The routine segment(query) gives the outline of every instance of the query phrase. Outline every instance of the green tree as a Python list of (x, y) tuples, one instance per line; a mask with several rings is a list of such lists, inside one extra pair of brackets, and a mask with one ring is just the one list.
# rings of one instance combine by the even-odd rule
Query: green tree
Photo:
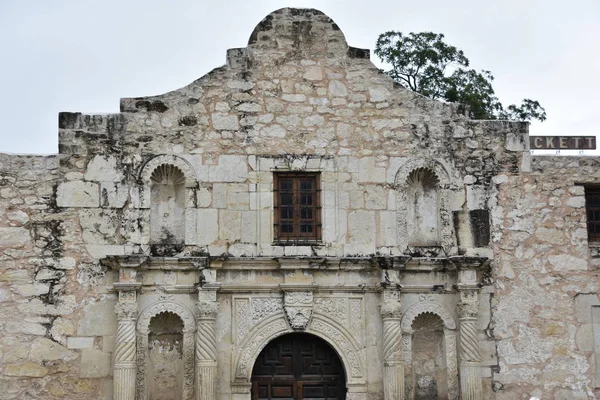
[(434, 99), (457, 103), (465, 107), (472, 119), (504, 119), (526, 121), (534, 119), (541, 121), (546, 119), (545, 111), (538, 101), (524, 99), (521, 105), (510, 105), (504, 108), (495, 94), (492, 84), (494, 78), (490, 71), (479, 71), (469, 68), (469, 61), (463, 51), (444, 42), (444, 35), (430, 32), (412, 33), (405, 35), (395, 30), (381, 34), (378, 38), (374, 53), (385, 63), (392, 67), (386, 73), (401, 85), (413, 91)]

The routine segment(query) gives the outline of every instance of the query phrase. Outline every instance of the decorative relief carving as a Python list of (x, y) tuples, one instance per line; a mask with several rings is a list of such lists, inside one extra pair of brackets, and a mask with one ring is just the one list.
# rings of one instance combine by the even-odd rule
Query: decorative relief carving
[(412, 361), (412, 332), (410, 333), (403, 332), (402, 335), (402, 361), (406, 364), (410, 364)]
[(401, 309), (400, 294), (398, 291), (384, 290), (382, 297), (382, 301), (380, 304), (380, 311), (384, 319), (389, 318), (400, 318), (402, 314), (401, 313)]
[(248, 343), (244, 343), (235, 374), (236, 379), (245, 380), (249, 379), (251, 369), (254, 363), (254, 358), (260, 351), (265, 343), (270, 339), (276, 337), (281, 333), (286, 332), (288, 329), (287, 325), (284, 319), (277, 319), (261, 329), (258, 329), (256, 333)]
[(148, 339), (148, 332), (144, 333), (138, 329), (137, 344), (137, 368), (136, 391), (136, 400), (146, 400), (147, 398), (146, 390), (147, 386), (147, 361)]
[(278, 298), (252, 298), (252, 310), (251, 319), (254, 325), (255, 324), (259, 323), (266, 318), (281, 312), (283, 311), (283, 303), (282, 299)]
[(461, 300), (457, 307), (458, 314), (460, 319), (477, 319), (478, 317), (479, 304), (477, 292), (473, 291), (461, 291), (460, 296)]
[(314, 304), (315, 302), (314, 309), (315, 313), (318, 313), (329, 317), (335, 319), (342, 324), (346, 325), (347, 315), (347, 298), (336, 298), (328, 297), (324, 298), (322, 297), (320, 298), (314, 298)]
[(445, 338), (446, 358), (447, 364), (448, 386), (448, 395), (449, 399), (454, 400), (459, 399), (459, 384), (457, 362), (457, 358), (456, 337), (455, 333), (446, 329), (444, 332)]
[(210, 301), (200, 301), (197, 305), (197, 317), (200, 319), (212, 318), (216, 318), (218, 310), (218, 303)]
[(194, 358), (194, 332), (184, 330), (183, 341), (183, 367), (184, 371), (183, 394), (183, 400), (193, 400), (194, 394), (195, 365)]
[(118, 320), (136, 320), (138, 312), (138, 307), (137, 303), (129, 303), (131, 302), (122, 303), (120, 302), (115, 305), (115, 310)]
[(401, 325), (403, 331), (411, 331), (411, 328), (413, 320), (420, 315), (426, 312), (430, 312), (439, 316), (444, 322), (444, 326), (449, 329), (456, 329), (456, 322), (446, 308), (439, 304), (431, 302), (420, 302), (410, 307), (403, 315)]
[(363, 318), (362, 303), (362, 299), (350, 299), (350, 331), (353, 332), (358, 343), (361, 347), (363, 344), (364, 322)]
[(312, 316), (313, 300), (313, 292), (285, 292), (284, 297), (284, 308), (286, 316), (291, 327), (295, 330), (305, 330)]
[(119, 302), (122, 303), (132, 303), (136, 302), (136, 292), (133, 290), (127, 291), (123, 290), (119, 290)]
[(311, 329), (321, 334), (339, 347), (340, 351), (344, 354), (345, 358), (349, 364), (350, 370), (350, 375), (354, 378), (361, 378), (363, 375), (360, 358), (358, 354), (358, 348), (357, 350), (339, 329), (328, 323), (317, 318), (311, 325)]
[(163, 312), (170, 312), (179, 316), (182, 320), (184, 324), (184, 330), (190, 330), (195, 331), (195, 320), (193, 314), (185, 307), (177, 303), (165, 302), (159, 302), (147, 307), (141, 314), (138, 320), (138, 330), (148, 333), (148, 328), (151, 318)]
[(242, 339), (246, 336), (250, 328), (249, 325), (249, 321), (250, 317), (249, 312), (249, 299), (236, 299), (235, 302), (236, 342), (241, 343)]

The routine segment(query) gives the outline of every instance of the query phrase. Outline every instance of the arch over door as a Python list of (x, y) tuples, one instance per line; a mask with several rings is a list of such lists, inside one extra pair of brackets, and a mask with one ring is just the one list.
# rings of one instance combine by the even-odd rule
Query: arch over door
[(252, 374), (252, 400), (345, 400), (346, 387), (346, 379), (344, 370), (341, 360), (333, 348), (323, 340), (313, 335), (302, 333), (293, 333), (279, 337), (268, 344), (260, 354), (255, 362)]

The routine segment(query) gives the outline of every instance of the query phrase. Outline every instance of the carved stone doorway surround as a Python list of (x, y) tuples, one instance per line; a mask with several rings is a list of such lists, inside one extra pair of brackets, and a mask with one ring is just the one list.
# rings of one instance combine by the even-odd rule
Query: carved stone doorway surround
[[(235, 344), (232, 356), (232, 400), (251, 400), (251, 380), (252, 366), (262, 350), (275, 339), (287, 334), (297, 332), (306, 332), (324, 340), (336, 351), (344, 367), (346, 378), (347, 400), (367, 400), (367, 393), (364, 346), (364, 340), (361, 336), (363, 329), (352, 329), (352, 314), (357, 316), (353, 319), (358, 321), (364, 318), (363, 295), (356, 295), (348, 293), (338, 293), (332, 297), (318, 297), (312, 291), (318, 291), (318, 287), (282, 287), (279, 295), (247, 295), (239, 293), (233, 298), (235, 319), (232, 329)], [(325, 310), (334, 304), (342, 310), (337, 317)], [(347, 315), (346, 322), (341, 321), (341, 315)], [(333, 300), (325, 306), (324, 300)]]

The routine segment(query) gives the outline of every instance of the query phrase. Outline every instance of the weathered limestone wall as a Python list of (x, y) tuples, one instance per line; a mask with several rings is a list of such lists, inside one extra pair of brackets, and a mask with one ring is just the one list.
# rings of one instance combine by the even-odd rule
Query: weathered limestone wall
[(499, 369), (493, 376), (497, 399), (527, 398), (531, 396), (553, 399), (589, 399), (599, 395), (595, 392), (592, 319), (592, 305), (599, 305), (598, 258), (592, 258), (587, 239), (584, 188), (581, 184), (599, 183), (598, 159), (583, 157), (532, 157), (531, 171), (516, 175), (499, 175), (493, 179), (499, 189), (498, 205), (493, 212), (492, 246), (495, 254), (496, 267), (494, 271), (495, 291), (492, 301), (492, 322), (487, 332), (497, 341)]
[[(330, 339), (338, 331), (351, 332), (341, 356), (349, 370), (349, 400), (380, 400), (384, 392), (384, 360), (390, 362), (391, 375), (404, 368), (412, 329), (427, 329), (444, 338), (443, 346), (419, 361), (443, 365), (455, 375), (438, 377), (443, 390), (458, 390), (458, 368), (483, 374), (483, 398), (510, 399), (531, 396), (559, 399), (593, 398), (594, 377), (591, 305), (599, 304), (596, 263), (587, 246), (583, 189), (574, 183), (596, 182), (600, 177), (594, 159), (528, 157), (526, 123), (468, 120), (456, 106), (431, 101), (397, 86), (369, 62), (367, 51), (349, 47), (336, 24), (318, 11), (285, 9), (272, 13), (257, 26), (247, 48), (229, 50), (227, 64), (185, 87), (163, 95), (121, 100), (121, 113), (110, 115), (59, 114), (60, 155), (48, 157), (0, 156), (0, 248), (3, 252), (0, 278), (0, 399), (112, 399), (114, 350), (117, 330), (115, 282), (131, 279), (139, 288), (133, 298), (136, 307), (119, 311), (144, 313), (144, 329), (152, 329), (152, 308), (160, 301), (179, 305), (159, 311), (178, 313), (184, 324), (182, 358), (187, 379), (195, 374), (186, 360), (194, 351), (194, 326), (216, 330), (215, 350), (195, 354), (209, 373), (216, 357), (219, 400), (247, 400), (242, 377), (253, 361), (241, 352), (260, 349), (249, 329), (262, 323), (274, 333), (290, 329), (283, 311), (287, 299), (281, 287), (310, 288), (315, 323), (307, 331)], [(308, 246), (281, 246), (273, 243), (273, 172), (308, 171), (321, 172), (323, 244)], [(139, 274), (120, 276), (107, 256), (153, 257)], [(208, 281), (219, 287), (216, 323), (210, 308), (197, 310), (197, 288)], [(383, 348), (383, 318), (398, 346), (386, 353)], [(472, 340), (480, 345), (463, 366), (460, 344)], [(459, 263), (487, 258), (493, 261), (477, 274)], [(155, 207), (154, 194), (161, 200), (175, 199), (173, 207)], [(170, 236), (160, 244), (163, 231), (154, 225), (163, 218)], [(177, 188), (153, 191), (153, 185), (177, 181)], [(421, 209), (408, 208), (419, 198), (426, 198)], [(421, 365), (418, 374), (431, 378), (430, 370)], [(160, 177), (154, 172), (165, 164), (170, 167)], [(424, 228), (430, 230), (421, 238), (410, 237)], [(391, 307), (379, 307), (389, 293)], [(179, 352), (169, 373), (179, 368)], [(411, 265), (397, 261), (414, 257)]]
[(81, 228), (75, 212), (61, 209), (56, 202), (56, 184), (64, 178), (59, 172), (59, 156), (34, 156), (0, 155), (1, 188), (0, 193), (0, 247), (2, 251), (0, 274), (0, 369), (0, 398), (5, 399), (19, 399), (62, 398), (77, 393), (70, 398), (105, 398), (103, 394), (111, 386), (108, 379), (87, 379), (108, 377), (110, 361), (103, 338), (85, 331), (103, 324), (109, 339), (113, 334), (112, 314), (94, 315), (93, 320), (81, 311), (88, 306), (94, 307), (97, 291), (92, 288), (94, 275), (101, 274), (96, 265), (86, 265), (87, 258), (81, 246)]

